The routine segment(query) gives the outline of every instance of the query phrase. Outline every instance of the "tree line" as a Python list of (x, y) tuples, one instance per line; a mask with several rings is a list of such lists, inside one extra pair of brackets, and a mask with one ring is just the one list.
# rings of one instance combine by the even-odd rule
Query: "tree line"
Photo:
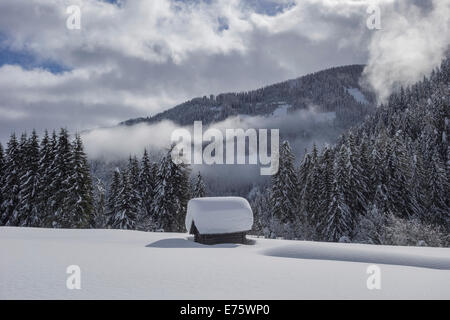
[(0, 225), (11, 226), (59, 228), (108, 228), (145, 230), (184, 231), (184, 219), (188, 200), (192, 197), (204, 197), (206, 189), (200, 172), (193, 182), (190, 178), (190, 169), (182, 164), (176, 164), (171, 160), (170, 151), (157, 163), (151, 162), (146, 150), (140, 162), (135, 155), (129, 158), (128, 166), (123, 170), (116, 169), (110, 186), (106, 187), (101, 180), (94, 183), (90, 171), (90, 166), (85, 153), (80, 135), (76, 134), (72, 140), (66, 129), (61, 129), (59, 133), (53, 132), (50, 136), (47, 130), (41, 140), (35, 131), (29, 136), (24, 132), (19, 139), (14, 133), (10, 137), (5, 150), (0, 143)]
[(13, 133), (8, 141), (6, 151), (0, 144), (0, 186), (1, 190), (0, 203), (0, 224), (10, 226), (49, 227), (60, 228), (89, 228), (92, 224), (93, 200), (93, 192), (89, 166), (80, 137), (77, 133), (72, 142), (66, 129), (61, 129), (58, 136), (55, 132), (50, 136), (46, 130), (44, 136), (41, 141), (35, 131), (28, 137), (25, 132), (19, 139)]

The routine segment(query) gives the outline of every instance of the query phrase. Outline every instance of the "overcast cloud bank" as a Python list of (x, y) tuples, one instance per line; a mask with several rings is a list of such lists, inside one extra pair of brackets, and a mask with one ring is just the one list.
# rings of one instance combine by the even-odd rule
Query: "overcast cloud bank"
[[(114, 125), (129, 118), (152, 115), (193, 97), (230, 91), (248, 90), (333, 66), (358, 63), (369, 63), (366, 72), (369, 82), (383, 99), (395, 85), (412, 82), (425, 75), (438, 65), (449, 40), (449, 1), (383, 0), (342, 0), (262, 1), (257, 5), (241, 0), (185, 1), (156, 0), (150, 1), (121, 1), (117, 4), (94, 0), (74, 0), (69, 3), (81, 6), (81, 30), (67, 30), (66, 25), (68, 1), (62, 0), (3, 0), (0, 4), (0, 49), (33, 56), (36, 61), (50, 61), (61, 70), (24, 67), (19, 61), (16, 65), (0, 62), (0, 140), (4, 141), (12, 131), (65, 127), (72, 131), (76, 131)], [(368, 30), (366, 26), (367, 7), (374, 2), (380, 5), (382, 30)], [(121, 127), (118, 131), (99, 129), (104, 141), (119, 139)], [(135, 129), (135, 141), (147, 138), (138, 134), (143, 129), (139, 127)], [(162, 123), (163, 128), (172, 124)]]

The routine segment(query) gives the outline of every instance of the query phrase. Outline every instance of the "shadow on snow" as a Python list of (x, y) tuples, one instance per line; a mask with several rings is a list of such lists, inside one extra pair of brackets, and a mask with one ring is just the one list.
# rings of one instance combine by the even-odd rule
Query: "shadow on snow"
[(320, 260), (328, 260), (377, 264), (383, 264), (405, 266), (446, 270), (450, 270), (450, 257), (434, 256), (424, 255), (417, 252), (406, 252), (398, 248), (399, 251), (381, 247), (368, 245), (358, 246), (344, 245), (338, 246), (315, 243), (301, 243), (293, 245), (288, 245), (267, 249), (262, 252), (263, 255), (277, 257)]
[(240, 246), (237, 244), (230, 244), (232, 243), (227, 244), (205, 245), (198, 243), (193, 241), (193, 237), (186, 238), (172, 238), (159, 240), (149, 244), (145, 247), (156, 248), (234, 248)]

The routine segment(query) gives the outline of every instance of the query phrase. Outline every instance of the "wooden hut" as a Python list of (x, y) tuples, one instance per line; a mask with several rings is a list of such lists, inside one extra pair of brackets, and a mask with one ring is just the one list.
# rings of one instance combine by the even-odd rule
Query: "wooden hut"
[(186, 228), (194, 237), (194, 241), (204, 244), (235, 243), (245, 243), (246, 239), (246, 233), (251, 230), (253, 223), (253, 214), (250, 205), (246, 199), (238, 197), (208, 197), (206, 198), (199, 198), (191, 199), (188, 204), (186, 220)]

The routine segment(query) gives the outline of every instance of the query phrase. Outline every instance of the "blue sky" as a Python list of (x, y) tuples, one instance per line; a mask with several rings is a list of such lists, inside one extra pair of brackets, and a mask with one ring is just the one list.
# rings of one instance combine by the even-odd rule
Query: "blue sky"
[(48, 60), (43, 60), (39, 58), (31, 52), (23, 50), (17, 51), (11, 50), (8, 46), (4, 46), (0, 45), (0, 67), (4, 65), (19, 65), (25, 69), (41, 68), (47, 70), (52, 73), (57, 74), (66, 71), (70, 71), (70, 68), (64, 66), (54, 61)]

